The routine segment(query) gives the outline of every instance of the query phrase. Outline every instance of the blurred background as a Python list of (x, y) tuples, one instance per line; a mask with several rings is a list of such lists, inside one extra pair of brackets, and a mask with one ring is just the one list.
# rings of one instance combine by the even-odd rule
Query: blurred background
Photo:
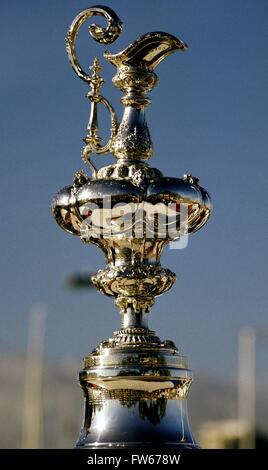
[[(159, 84), (151, 94), (152, 104), (147, 114), (155, 149), (152, 164), (171, 176), (193, 173), (211, 194), (214, 205), (212, 217), (204, 229), (192, 236), (185, 250), (166, 250), (161, 263), (177, 273), (177, 282), (172, 291), (157, 300), (151, 314), (150, 326), (164, 339), (172, 339), (188, 358), (195, 377), (189, 400), (189, 413), (192, 428), (202, 447), (242, 447), (267, 446), (268, 424), (267, 212), (267, 165), (268, 31), (267, 26), (268, 4), (266, 0), (187, 0), (136, 0), (132, 2), (105, 0), (117, 13), (124, 23), (124, 31), (116, 43), (108, 48), (113, 52), (119, 52), (138, 36), (149, 31), (167, 31), (189, 43), (189, 52), (170, 56), (158, 67)], [(102, 339), (109, 337), (119, 324), (119, 315), (111, 300), (84, 286), (84, 279), (105, 265), (102, 253), (60, 230), (51, 217), (50, 205), (54, 192), (71, 182), (75, 171), (84, 168), (80, 155), (90, 105), (84, 97), (88, 87), (73, 74), (68, 62), (64, 40), (70, 24), (78, 12), (91, 5), (88, 1), (60, 0), (1, 0), (0, 140), (2, 168), (0, 339), (0, 448), (40, 447), (45, 448), (72, 447), (79, 433), (83, 411), (83, 401), (77, 378), (83, 359)], [(102, 56), (103, 47), (88, 39), (86, 26), (78, 41), (79, 54), (85, 67), (90, 65), (95, 55)], [(114, 67), (101, 61), (106, 82), (103, 91), (121, 117), (120, 92), (110, 85)], [(99, 157), (94, 159), (98, 167), (109, 161), (109, 157)], [(109, 126), (105, 113), (100, 120), (106, 134)]]

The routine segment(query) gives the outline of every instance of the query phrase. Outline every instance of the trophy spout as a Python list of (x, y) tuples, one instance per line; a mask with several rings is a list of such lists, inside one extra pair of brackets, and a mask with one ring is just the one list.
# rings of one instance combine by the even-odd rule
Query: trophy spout
[(131, 44), (125, 49), (123, 51), (116, 54), (105, 53), (104, 56), (107, 60), (118, 68), (124, 65), (129, 65), (150, 70), (154, 70), (161, 61), (166, 57), (177, 50), (185, 51), (188, 47), (183, 41), (168, 33), (162, 32), (151, 32), (139, 37), (135, 42)]
[(184, 42), (172, 35), (164, 32), (152, 32), (139, 37), (135, 42), (131, 44), (124, 50), (116, 54), (105, 53), (104, 57), (117, 68), (117, 73), (113, 79), (113, 84), (125, 93), (121, 101), (125, 108), (121, 123), (112, 145), (112, 152), (118, 160), (143, 161), (147, 160), (153, 155), (153, 147), (145, 114), (145, 108), (151, 103), (146, 94), (157, 84), (157, 77), (154, 70), (161, 61), (177, 50), (184, 51), (188, 48)]

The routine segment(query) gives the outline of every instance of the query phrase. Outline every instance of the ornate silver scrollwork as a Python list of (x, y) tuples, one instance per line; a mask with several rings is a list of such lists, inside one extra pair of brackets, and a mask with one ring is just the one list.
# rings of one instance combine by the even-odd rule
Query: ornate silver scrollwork
[[(110, 102), (100, 94), (100, 89), (104, 81), (99, 75), (101, 68), (97, 57), (90, 68), (94, 73), (91, 75), (87, 74), (81, 66), (78, 60), (75, 46), (77, 35), (82, 24), (88, 19), (93, 16), (104, 16), (109, 25), (105, 28), (94, 24), (89, 27), (89, 33), (94, 40), (102, 44), (110, 44), (116, 40), (122, 30), (122, 23), (118, 16), (108, 7), (94, 6), (83, 11), (75, 18), (70, 27), (66, 40), (66, 48), (69, 60), (73, 69), (77, 75), (91, 87), (91, 91), (86, 96), (91, 100), (91, 108), (89, 122), (87, 128), (87, 134), (84, 139), (85, 145), (82, 151), (82, 160), (91, 168), (93, 179), (97, 174), (97, 170), (89, 158), (92, 153), (99, 154), (103, 154), (109, 152), (111, 148), (112, 142), (118, 130), (118, 122), (116, 114)], [(111, 132), (109, 140), (105, 145), (101, 145), (101, 139), (98, 134), (99, 128), (97, 115), (97, 111), (99, 103), (102, 103), (110, 113), (111, 123)]]
[[(93, 72), (90, 83), (91, 89), (87, 96), (91, 102), (91, 107), (90, 116), (87, 128), (87, 136), (83, 139), (86, 144), (82, 152), (82, 159), (91, 169), (93, 178), (96, 178), (97, 174), (97, 170), (90, 159), (90, 154), (94, 153), (97, 154), (103, 154), (108, 153), (111, 149), (112, 143), (118, 131), (118, 120), (114, 109), (109, 101), (100, 94), (100, 88), (105, 81), (98, 75), (102, 68), (101, 69), (97, 56), (94, 60), (93, 64), (90, 68)], [(111, 132), (109, 140), (105, 145), (101, 145), (101, 139), (98, 133), (99, 129), (97, 111), (98, 113), (98, 106), (101, 102), (110, 113), (111, 123)]]
[(105, 28), (94, 24), (89, 27), (89, 33), (94, 40), (102, 44), (112, 44), (118, 37), (122, 30), (122, 23), (118, 16), (109, 7), (97, 6), (93, 6), (84, 10), (79, 14), (76, 17), (73, 21), (68, 32), (66, 40), (66, 48), (70, 63), (73, 69), (78, 76), (87, 83), (91, 83), (92, 78), (82, 68), (79, 63), (76, 52), (76, 47), (75, 47), (77, 35), (81, 26), (85, 21), (93, 16), (103, 16), (108, 22), (108, 26)]

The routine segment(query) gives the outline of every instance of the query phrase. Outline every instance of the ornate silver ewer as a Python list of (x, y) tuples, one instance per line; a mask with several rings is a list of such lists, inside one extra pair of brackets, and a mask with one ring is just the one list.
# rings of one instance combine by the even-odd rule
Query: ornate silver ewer
[[(104, 56), (117, 69), (112, 83), (125, 93), (121, 100), (124, 107), (123, 117), (119, 126), (113, 106), (99, 93), (104, 80), (98, 75), (101, 69), (97, 58), (91, 67), (92, 75), (88, 75), (79, 65), (75, 45), (80, 26), (89, 18), (96, 15), (105, 17), (108, 23), (106, 29), (94, 24), (89, 27), (89, 33), (98, 43), (109, 44), (116, 40), (122, 29), (122, 22), (109, 7), (94, 6), (81, 12), (72, 23), (67, 38), (67, 50), (70, 62), (76, 74), (90, 86), (87, 96), (91, 102), (91, 111), (82, 156), (83, 160), (90, 168), (92, 175), (88, 177), (82, 170), (76, 173), (72, 184), (59, 191), (54, 198), (52, 205), (53, 216), (62, 229), (79, 237), (83, 242), (96, 244), (104, 252), (107, 265), (91, 278), (99, 292), (113, 297), (121, 315), (121, 327), (108, 339), (102, 342), (84, 361), (84, 367), (80, 374), (80, 381), (85, 397), (85, 419), (76, 447), (82, 448), (135, 447), (157, 445), (178, 448), (196, 448), (188, 423), (186, 397), (193, 378), (185, 357), (181, 356), (173, 342), (161, 340), (148, 326), (148, 315), (156, 297), (168, 291), (175, 281), (175, 274), (160, 265), (161, 253), (167, 244), (201, 228), (209, 218), (211, 207), (209, 195), (198, 183), (198, 179), (186, 174), (183, 178), (165, 177), (158, 169), (150, 167), (147, 162), (152, 155), (153, 149), (144, 109), (151, 103), (146, 94), (158, 83), (155, 69), (162, 60), (175, 51), (185, 51), (188, 47), (181, 40), (167, 33), (154, 32), (143, 35), (117, 55), (105, 51)], [(104, 105), (111, 115), (111, 135), (107, 144), (103, 145), (98, 133), (97, 109), (99, 105)], [(110, 152), (116, 159), (115, 163), (97, 170), (90, 160), (91, 154), (101, 154)]]

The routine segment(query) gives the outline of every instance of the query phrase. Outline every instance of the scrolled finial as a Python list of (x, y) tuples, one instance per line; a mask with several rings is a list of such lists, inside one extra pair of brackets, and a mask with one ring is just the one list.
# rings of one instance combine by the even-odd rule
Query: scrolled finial
[(102, 44), (110, 44), (116, 40), (122, 31), (122, 22), (120, 19), (112, 9), (108, 7), (99, 5), (100, 6), (93, 6), (79, 13), (71, 24), (66, 40), (66, 48), (69, 60), (73, 69), (80, 79), (88, 83), (91, 83), (91, 76), (84, 71), (80, 65), (78, 60), (75, 47), (77, 35), (82, 24), (89, 18), (93, 16), (104, 16), (108, 23), (106, 29), (98, 25), (94, 24), (89, 27), (89, 33), (94, 40)]

